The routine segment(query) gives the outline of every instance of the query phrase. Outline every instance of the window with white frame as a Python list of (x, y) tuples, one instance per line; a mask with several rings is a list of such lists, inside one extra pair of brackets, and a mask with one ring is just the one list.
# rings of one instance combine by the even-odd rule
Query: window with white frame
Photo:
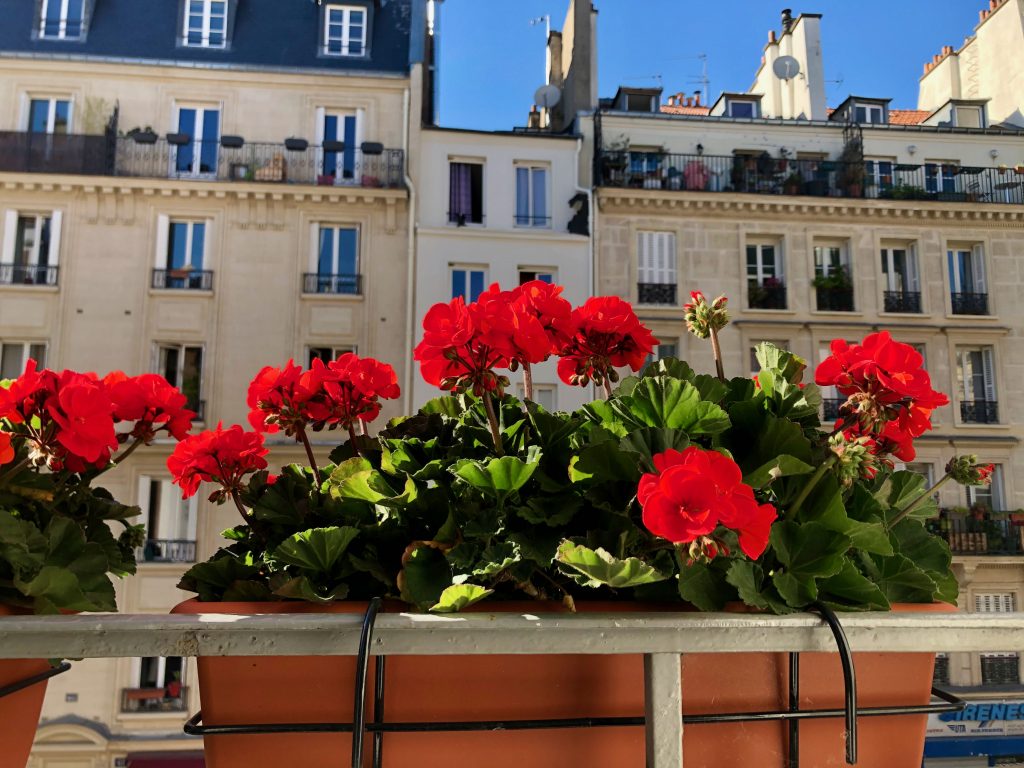
[(925, 162), (925, 187), (927, 192), (936, 193), (947, 193), (956, 191), (959, 166), (957, 161), (930, 160)]
[(780, 245), (774, 242), (751, 243), (746, 246), (746, 257), (748, 288), (748, 306), (753, 309), (785, 309), (787, 305), (784, 276), (784, 261)]
[(202, 387), (204, 350), (202, 345), (174, 343), (162, 343), (157, 345), (157, 373), (161, 374), (171, 385), (179, 388), (186, 397), (186, 407), (196, 412), (198, 421), (204, 418), (203, 412)]
[(956, 350), (957, 380), (960, 398), (961, 420), (966, 423), (998, 423), (997, 399), (994, 358), (994, 350), (992, 346), (958, 346)]
[(518, 273), (519, 285), (536, 280), (550, 284), (557, 283), (557, 270), (550, 268), (519, 268)]
[(459, 161), (451, 160), (449, 164), (449, 198), (448, 221), (459, 226), (470, 224), (482, 224), (484, 220), (483, 187), (484, 163), (475, 161)]
[(85, 0), (42, 0), (40, 12), (40, 20), (39, 37), (47, 39), (79, 39), (83, 33), (83, 25), (85, 6)]
[(487, 270), (481, 266), (460, 266), (452, 266), (450, 271), (451, 281), (451, 299), (462, 297), (467, 304), (475, 301), (484, 290), (487, 279)]
[(516, 195), (515, 226), (520, 227), (550, 227), (551, 220), (548, 204), (548, 187), (549, 169), (546, 165), (526, 163), (516, 163), (515, 167)]
[[(982, 685), (1020, 684), (1019, 663), (1018, 653), (980, 653), (981, 677)], [(974, 611), (980, 613), (1012, 613), (1016, 611), (1016, 594), (1012, 592), (986, 592), (974, 594)]]
[(1001, 511), (1005, 509), (1005, 503), (1003, 483), (1003, 474), (1002, 465), (993, 463), (993, 471), (990, 477), (990, 484), (983, 486), (970, 486), (966, 487), (968, 506), (980, 505), (994, 511)]
[(30, 97), (28, 101), (27, 123), (26, 127), (28, 132), (35, 133), (61, 135), (71, 133), (72, 103), (70, 99), (57, 97)]
[(54, 211), (37, 213), (9, 210), (5, 212), (2, 246), (0, 250), (0, 284), (56, 285), (59, 254), (62, 211)]
[(981, 243), (969, 246), (953, 246), (947, 252), (947, 258), (952, 309), (954, 314), (962, 314), (981, 315), (988, 314), (987, 295), (987, 278), (985, 266), (984, 249)]
[(197, 521), (198, 496), (182, 500), (180, 491), (169, 478), (158, 478), (144, 475), (139, 477), (138, 502), (141, 512), (141, 521), (146, 527), (146, 539), (138, 558), (139, 562), (194, 562)]
[(318, 160), (318, 173), (335, 184), (350, 184), (360, 182), (362, 159), (361, 150), (364, 110), (317, 107), (316, 139), (321, 151)]
[[(535, 383), (533, 387), (533, 402), (539, 405), (545, 410), (549, 412), (555, 412), (557, 409), (557, 386), (548, 384), (539, 384)], [(525, 398), (525, 389), (523, 384), (520, 382), (516, 384), (516, 391), (517, 397), (521, 400)]]
[(213, 177), (217, 174), (219, 158), (220, 126), (220, 107), (204, 105), (177, 105), (177, 133), (188, 138), (183, 144), (177, 144), (172, 147), (172, 171), (180, 176), (193, 177)]
[(653, 346), (645, 361), (645, 365), (661, 360), (672, 358), (678, 359), (678, 343), (675, 341), (661, 341)]
[(367, 29), (367, 11), (366, 7), (328, 4), (324, 8), (323, 17), (324, 21), (323, 54), (334, 56), (363, 56), (366, 51)]
[(306, 278), (305, 292), (356, 295), (361, 295), (361, 283), (359, 251), (359, 229), (353, 226), (320, 224), (314, 225), (315, 259), (315, 271)]
[(318, 359), (325, 364), (337, 359), (342, 355), (348, 353), (357, 353), (357, 348), (354, 346), (309, 346), (307, 349), (307, 367), (311, 368), (314, 360)]
[(955, 127), (980, 128), (984, 127), (983, 109), (979, 106), (955, 106), (953, 109), (954, 123)]
[(639, 231), (637, 235), (637, 293), (638, 303), (650, 305), (677, 305), (677, 261), (676, 236), (674, 232), (654, 231)]
[(23, 373), (28, 360), (35, 360), (38, 369), (46, 367), (47, 347), (46, 342), (30, 341), (22, 341), (5, 339), (0, 341), (0, 380), (17, 378)]
[(864, 162), (865, 168), (865, 181), (868, 197), (878, 197), (880, 193), (892, 189), (894, 182), (893, 170), (896, 160), (889, 158), (866, 158)]
[(881, 249), (881, 264), (883, 275), (883, 290), (884, 310), (888, 312), (909, 313), (920, 313), (922, 309), (917, 249), (915, 244), (884, 245)]
[(186, 665), (184, 657), (143, 657), (132, 660), (132, 687), (122, 692), (122, 711), (128, 713), (139, 713), (172, 712), (184, 711), (186, 704), (185, 698), (186, 690), (184, 686)]
[(854, 122), (861, 124), (883, 124), (885, 121), (885, 113), (884, 108), (880, 105), (862, 103), (858, 103), (853, 106), (853, 110)]
[(845, 243), (827, 243), (814, 246), (815, 272), (814, 284), (816, 289), (817, 310), (822, 311), (853, 311), (853, 285), (849, 249)]
[(727, 113), (729, 117), (738, 118), (755, 118), (759, 117), (758, 102), (753, 100), (733, 99), (727, 99)]
[(153, 280), (153, 288), (208, 290), (212, 288), (211, 274), (206, 268), (206, 252), (209, 226), (206, 221), (179, 220), (161, 215), (158, 225), (158, 247), (157, 260)]
[(228, 5), (227, 0), (186, 0), (182, 41), (184, 45), (193, 47), (223, 48), (226, 44), (226, 38)]

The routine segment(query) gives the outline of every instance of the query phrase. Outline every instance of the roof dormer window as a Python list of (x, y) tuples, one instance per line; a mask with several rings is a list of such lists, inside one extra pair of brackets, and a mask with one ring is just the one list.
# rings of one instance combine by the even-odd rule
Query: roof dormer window
[(729, 99), (727, 103), (727, 116), (735, 118), (745, 118), (752, 119), (758, 117), (758, 103), (752, 100)]
[(79, 39), (83, 36), (85, 0), (42, 0), (40, 11), (40, 18), (39, 37), (43, 39)]
[(225, 48), (227, 39), (227, 28), (228, 6), (227, 0), (186, 0), (182, 41), (183, 45), (190, 47), (217, 48)]
[(868, 104), (858, 103), (853, 106), (854, 114), (854, 122), (861, 124), (883, 124), (886, 122), (885, 117), (885, 110), (883, 106), (875, 104)]
[(982, 106), (968, 106), (956, 105), (953, 110), (954, 116), (954, 126), (964, 128), (985, 128)]
[(367, 10), (364, 6), (326, 5), (324, 9), (324, 31), (322, 49), (323, 55), (336, 56), (364, 56), (366, 52), (367, 30), (368, 25)]

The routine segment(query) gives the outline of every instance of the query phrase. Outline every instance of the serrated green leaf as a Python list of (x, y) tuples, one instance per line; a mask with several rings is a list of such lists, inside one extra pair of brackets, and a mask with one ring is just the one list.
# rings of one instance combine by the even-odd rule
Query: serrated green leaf
[(518, 491), (530, 480), (538, 465), (537, 461), (529, 463), (512, 456), (491, 459), (487, 463), (471, 460), (463, 460), (456, 463), (452, 470), (458, 478), (480, 491), (497, 499), (500, 506), (508, 496)]
[(765, 588), (763, 568), (755, 562), (748, 560), (736, 560), (730, 565), (726, 575), (727, 582), (736, 588), (739, 597), (745, 604), (775, 613), (785, 613), (791, 610), (783, 601), (779, 600), (771, 590)]
[(669, 574), (660, 572), (650, 565), (635, 557), (618, 559), (602, 548), (592, 549), (566, 540), (559, 546), (555, 560), (562, 568), (563, 572), (571, 575), (575, 572), (581, 574), (587, 578), (586, 586), (606, 585), (613, 588), (625, 588), (669, 579)]
[(841, 570), (844, 560), (843, 555), (850, 546), (849, 540), (846, 536), (831, 530), (820, 522), (811, 522), (800, 524), (784, 519), (772, 526), (770, 537), (771, 544), (779, 560), (788, 572), (799, 578), (815, 578), (833, 576)]
[[(923, 495), (926, 490), (926, 479), (921, 475), (915, 472), (905, 471), (897, 471), (887, 478), (875, 495), (876, 499), (881, 503), (886, 510), (886, 521), (890, 520), (903, 509)], [(934, 517), (938, 514), (937, 503), (933, 497), (929, 496), (922, 501), (911, 513), (909, 517), (920, 519), (928, 519)]]
[(890, 606), (881, 589), (861, 572), (848, 557), (844, 562), (841, 571), (835, 575), (819, 582), (821, 593), (820, 598), (829, 605), (837, 610), (889, 610)]
[(622, 449), (629, 452), (638, 454), (643, 461), (645, 471), (654, 472), (653, 456), (670, 449), (681, 451), (690, 445), (690, 439), (685, 431), (674, 429), (664, 429), (648, 427), (634, 430), (620, 440), (619, 444)]
[(605, 441), (585, 447), (570, 461), (569, 474), (570, 480), (575, 483), (593, 481), (635, 483), (640, 479), (640, 454), (623, 449), (618, 442)]
[(876, 583), (890, 602), (932, 602), (938, 588), (936, 582), (923, 570), (902, 554), (896, 554), (889, 557), (873, 556), (878, 572)]
[(726, 603), (735, 598), (736, 592), (726, 580), (724, 572), (717, 570), (713, 570), (704, 563), (694, 563), (689, 565), (681, 561), (678, 580), (679, 594), (686, 601), (703, 611), (720, 611), (725, 607)]
[(810, 473), (814, 468), (809, 464), (789, 455), (780, 455), (770, 460), (756, 469), (744, 476), (743, 482), (756, 489), (764, 488), (780, 477), (799, 475)]
[(442, 552), (435, 548), (427, 546), (420, 546), (411, 552), (405, 560), (404, 566), (399, 577), (402, 599), (422, 610), (427, 610), (438, 602), (445, 589), (452, 585), (452, 573), (450, 565)]
[(485, 548), (480, 554), (477, 565), (472, 572), (474, 576), (494, 576), (520, 562), (521, 558), (518, 548), (514, 543), (508, 542), (498, 543)]
[(317, 586), (312, 580), (305, 576), (301, 576), (289, 580), (277, 587), (272, 593), (278, 596), (293, 599), (298, 599), (316, 603), (328, 603), (338, 600), (342, 600), (347, 596), (349, 589), (347, 584), (341, 583), (330, 589)]
[(442, 613), (449, 613), (461, 611), (467, 607), (484, 599), (494, 592), (493, 590), (469, 583), (463, 583), (447, 587), (441, 594), (437, 602), (429, 609), (433, 612)]
[(624, 422), (640, 427), (650, 427), (680, 430), (690, 435), (711, 435), (720, 433), (729, 428), (729, 417), (717, 404), (702, 400), (697, 387), (688, 382), (661, 376), (661, 377), (641, 379), (631, 395), (613, 399), (610, 404), (612, 409)]
[(344, 554), (351, 543), (359, 534), (359, 530), (353, 527), (344, 526), (340, 527), (318, 528), (298, 532), (281, 543), (269, 557), (277, 562), (310, 571), (316, 574), (330, 574)]

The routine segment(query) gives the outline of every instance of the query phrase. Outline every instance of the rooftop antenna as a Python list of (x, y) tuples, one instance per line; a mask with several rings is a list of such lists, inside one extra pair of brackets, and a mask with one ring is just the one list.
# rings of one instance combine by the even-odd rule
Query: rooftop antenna
[[(545, 49), (546, 51), (551, 32), (551, 18), (549, 13), (529, 20), (529, 26), (536, 26), (542, 23), (545, 25)], [(549, 75), (548, 70), (547, 55), (545, 55), (544, 72), (544, 82), (547, 83)]]
[(698, 53), (695, 58), (699, 59), (702, 63), (702, 72), (700, 77), (690, 78), (687, 82), (696, 83), (700, 83), (702, 87), (703, 93), (702, 99), (704, 103), (710, 106), (709, 93), (710, 80), (708, 74), (708, 55), (705, 53)]

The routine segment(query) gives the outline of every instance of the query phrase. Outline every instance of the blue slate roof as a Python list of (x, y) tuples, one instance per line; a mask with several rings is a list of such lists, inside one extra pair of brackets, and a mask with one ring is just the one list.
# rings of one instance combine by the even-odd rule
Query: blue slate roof
[(41, 0), (3, 0), (3, 21), (0, 25), (0, 54), (22, 54), (134, 60), (235, 67), (332, 70), (348, 72), (405, 73), (420, 52), (425, 18), (425, 0), (337, 0), (349, 6), (365, 6), (369, 14), (368, 55), (364, 57), (325, 56), (320, 53), (324, 9), (312, 0), (234, 0), (229, 46), (223, 49), (182, 46), (183, 0), (88, 0), (89, 16), (85, 40), (41, 40), (35, 33)]

